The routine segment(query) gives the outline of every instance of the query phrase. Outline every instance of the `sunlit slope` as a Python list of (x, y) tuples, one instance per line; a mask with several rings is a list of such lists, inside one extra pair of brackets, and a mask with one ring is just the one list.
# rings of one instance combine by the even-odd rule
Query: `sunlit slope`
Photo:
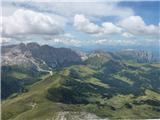
[(103, 64), (101, 68), (96, 69), (90, 65), (76, 65), (69, 67), (63, 69), (53, 73), (53, 75), (42, 80), (28, 87), (28, 92), (20, 94), (17, 97), (8, 99), (2, 102), (2, 116), (3, 120), (11, 119), (14, 120), (30, 120), (34, 119), (41, 120), (54, 118), (58, 115), (60, 111), (77, 111), (88, 112), (93, 113), (101, 117), (114, 118), (159, 118), (160, 104), (160, 97), (158, 85), (160, 81), (159, 80), (159, 67), (156, 65), (150, 65), (144, 64), (144, 65), (132, 63), (112, 61), (109, 60)]

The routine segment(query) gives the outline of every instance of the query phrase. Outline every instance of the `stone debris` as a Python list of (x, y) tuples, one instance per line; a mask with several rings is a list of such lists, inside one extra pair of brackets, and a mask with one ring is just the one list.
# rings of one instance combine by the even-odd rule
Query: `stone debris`
[(63, 112), (59, 112), (56, 117), (54, 117), (51, 119), (46, 119), (49, 120), (108, 120), (110, 119), (106, 118), (103, 119), (99, 117), (94, 114), (85, 112), (73, 112), (65, 111)]

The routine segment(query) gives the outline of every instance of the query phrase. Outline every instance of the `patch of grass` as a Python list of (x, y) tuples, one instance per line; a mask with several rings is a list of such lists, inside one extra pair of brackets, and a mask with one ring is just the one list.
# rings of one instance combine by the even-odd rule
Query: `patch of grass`
[(106, 88), (109, 88), (109, 85), (102, 83), (102, 81), (96, 78), (91, 77), (91, 78), (86, 79), (85, 81), (86, 83), (90, 83), (96, 85)]
[(120, 76), (119, 74), (115, 74), (114, 76), (113, 74), (113, 77), (124, 82), (129, 83), (127, 84), (132, 85), (134, 82), (129, 79), (128, 78), (124, 76)]
[(28, 77), (28, 75), (20, 72), (12, 72), (10, 75), (15, 78), (20, 79), (18, 80), (24, 79)]

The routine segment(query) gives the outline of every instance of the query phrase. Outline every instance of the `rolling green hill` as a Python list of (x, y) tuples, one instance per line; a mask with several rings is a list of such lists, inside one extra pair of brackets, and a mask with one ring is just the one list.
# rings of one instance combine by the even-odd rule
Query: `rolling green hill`
[[(71, 112), (67, 114), (68, 120), (74, 116), (72, 112), (76, 112), (80, 114), (79, 112), (92, 113), (102, 118), (119, 119), (139, 119), (160, 118), (159, 111), (160, 113), (160, 87), (159, 89), (160, 81), (159, 77), (160, 69), (159, 64), (141, 64), (129, 62), (117, 61), (110, 59), (105, 60), (105, 62), (99, 62), (101, 58), (99, 57), (85, 62), (85, 65), (75, 65), (57, 70), (56, 69), (52, 76), (47, 76), (43, 78), (43, 80), (37, 82), (27, 87), (28, 92), (22, 93), (15, 96), (2, 101), (2, 119), (5, 120), (11, 119), (14, 120), (33, 120), (58, 119), (59, 114), (62, 112)], [(21, 73), (19, 76), (20, 78), (25, 77)]]

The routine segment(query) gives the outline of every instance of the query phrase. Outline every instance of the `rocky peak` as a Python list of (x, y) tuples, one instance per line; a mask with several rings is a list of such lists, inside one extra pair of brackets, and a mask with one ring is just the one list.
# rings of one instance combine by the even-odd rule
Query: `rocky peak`
[[(14, 46), (9, 47), (11, 46), (2, 47), (2, 51), (4, 51), (4, 54), (2, 54), (3, 63), (11, 65), (17, 65), (21, 64), (30, 63), (36, 65), (37, 67), (39, 63), (43, 64), (43, 63), (49, 67), (53, 68), (58, 67), (69, 66), (67, 65), (75, 64), (81, 62), (81, 59), (79, 55), (75, 52), (70, 49), (66, 48), (56, 48), (46, 45), (44, 45), (40, 46), (39, 44), (35, 43), (29, 43), (25, 45), (26, 44), (22, 43)], [(17, 62), (18, 61), (20, 62)]]
[(26, 46), (30, 49), (37, 49), (41, 46), (40, 45), (34, 42), (30, 43), (29, 42)]
[(141, 50), (140, 51), (136, 50), (121, 50), (123, 51), (119, 51), (113, 54), (117, 56), (117, 58), (128, 60), (131, 60), (142, 63), (150, 62), (154, 62), (155, 60), (153, 54), (153, 53)]

